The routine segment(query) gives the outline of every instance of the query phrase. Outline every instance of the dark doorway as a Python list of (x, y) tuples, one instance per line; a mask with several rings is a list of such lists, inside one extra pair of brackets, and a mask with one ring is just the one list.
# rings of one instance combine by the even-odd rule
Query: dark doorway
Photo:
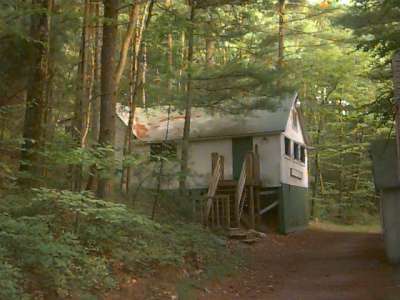
[(232, 139), (232, 147), (233, 169), (233, 179), (238, 180), (240, 176), (241, 171), (244, 159), (247, 153), (253, 150), (253, 138), (251, 137), (246, 137), (242, 138), (236, 138)]

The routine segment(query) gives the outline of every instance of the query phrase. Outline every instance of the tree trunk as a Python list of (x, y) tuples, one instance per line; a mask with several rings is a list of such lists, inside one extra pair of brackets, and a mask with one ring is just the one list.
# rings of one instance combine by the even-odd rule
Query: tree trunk
[[(90, 92), (89, 71), (89, 64), (90, 50), (89, 43), (90, 37), (89, 22), (91, 10), (91, 5), (90, 0), (84, 0), (84, 15), (82, 29), (80, 55), (80, 61), (78, 69), (78, 74), (77, 91), (75, 104), (73, 134), (77, 147), (85, 147), (86, 135), (85, 133), (88, 127), (89, 96)], [(72, 167), (73, 172), (72, 179), (72, 191), (80, 191), (82, 187), (82, 164), (77, 164)]]
[(396, 135), (397, 145), (398, 167), (398, 175), (400, 178), (400, 51), (398, 51), (394, 54), (392, 62), (393, 75), (394, 97), (395, 107), (396, 117), (395, 122), (396, 120)]
[[(168, 54), (167, 53), (168, 59), (168, 70), (169, 74), (168, 75), (168, 90), (171, 91), (172, 91), (172, 86), (173, 66), (174, 61), (173, 56), (173, 35), (170, 31), (168, 34), (167, 40)], [(166, 0), (166, 7), (167, 9), (171, 9), (172, 5), (172, 0)]]
[[(23, 130), (24, 143), (22, 147), (21, 154), (20, 170), (24, 172), (30, 172), (33, 179), (41, 175), (40, 156), (40, 152), (43, 147), (43, 137), (45, 129), (44, 126), (46, 115), (46, 100), (48, 76), (49, 33), (48, 11), (52, 0), (32, 0), (32, 4), (38, 11), (31, 16), (30, 34), (33, 44), (31, 55), (32, 55), (32, 71), (28, 82), (26, 103), (25, 120)], [(25, 180), (21, 179), (21, 183), (30, 184), (34, 184), (33, 180), (29, 179)]]
[[(100, 92), (101, 70), (101, 64), (100, 66), (101, 58), (101, 32), (102, 26), (100, 20), (100, 3), (94, 1), (96, 0), (91, 0), (95, 18), (94, 28), (92, 28), (93, 34), (93, 38), (92, 45), (93, 49), (92, 54), (92, 81), (90, 101), (91, 108), (90, 115), (90, 132), (91, 140), (93, 144), (97, 144), (99, 136), (100, 110)], [(96, 182), (97, 172), (96, 165), (94, 164), (90, 166), (86, 189), (94, 191)]]
[(142, 70), (141, 87), (141, 91), (142, 107), (145, 108), (146, 108), (147, 103), (146, 94), (146, 87), (147, 69), (147, 48), (146, 43), (143, 43), (143, 55)]
[(132, 42), (133, 37), (135, 33), (135, 31), (138, 15), (139, 17), (139, 4), (134, 4), (134, 5), (131, 9), (129, 16), (129, 21), (127, 30), (121, 46), (119, 63), (118, 63), (115, 76), (116, 86), (118, 87), (124, 71), (125, 67), (127, 61), (129, 48)]
[(215, 63), (215, 58), (214, 60), (215, 54), (215, 41), (213, 37), (209, 37), (207, 38), (206, 39), (206, 63), (207, 67), (212, 67)]
[[(116, 69), (115, 58), (118, 35), (118, 16), (119, 0), (104, 0), (104, 12), (103, 35), (103, 41), (101, 57), (101, 98), (100, 121), (99, 144), (102, 146), (109, 146), (114, 147), (115, 142), (116, 114), (116, 92), (115, 71)], [(97, 196), (101, 198), (106, 198), (111, 193), (112, 187), (112, 180), (109, 175), (114, 173), (113, 167), (105, 172), (109, 174), (99, 174), (99, 177), (97, 191)], [(114, 154), (109, 152), (106, 159), (113, 160), (114, 158)]]
[(91, 134), (92, 140), (97, 142), (99, 137), (99, 128), (100, 106), (100, 92), (101, 70), (101, 50), (101, 34), (100, 11), (100, 5), (97, 1), (94, 6), (96, 20), (95, 24), (94, 41), (94, 50), (93, 54), (94, 58), (93, 69), (94, 69), (93, 88), (93, 95), (91, 99), (92, 105), (91, 128)]
[[(131, 66), (130, 73), (130, 84), (129, 117), (128, 126), (126, 130), (124, 145), (124, 149), (123, 153), (124, 157), (131, 154), (133, 145), (132, 140), (132, 135), (134, 123), (134, 116), (136, 108), (136, 98), (138, 86), (139, 68), (139, 57), (143, 50), (143, 45), (142, 43), (144, 31), (147, 27), (149, 25), (152, 14), (152, 10), (154, 6), (154, 2), (155, 1), (151, 0), (146, 3), (140, 25), (138, 21), (136, 25), (134, 43), (132, 46)], [(131, 167), (127, 166), (126, 168), (123, 166), (121, 181), (121, 187), (124, 187), (124, 180), (126, 177), (125, 185), (125, 190), (126, 194), (129, 194), (131, 174)], [(137, 20), (139, 20), (139, 9), (137, 12), (138, 15)]]
[(188, 174), (189, 145), (190, 133), (191, 118), (192, 102), (192, 71), (194, 40), (194, 30), (195, 8), (193, 1), (189, 1), (190, 13), (189, 21), (190, 21), (188, 32), (188, 49), (187, 64), (188, 62), (187, 71), (187, 81), (186, 96), (185, 119), (183, 133), (182, 147), (181, 152), (181, 177), (179, 181), (179, 185), (181, 193), (184, 194), (186, 191), (186, 178)]
[(187, 50), (186, 43), (186, 35), (185, 31), (182, 31), (181, 38), (181, 62), (179, 72), (178, 91), (179, 92), (181, 92), (183, 88), (183, 77), (184, 71), (186, 67), (186, 59), (187, 55), (186, 54)]
[(284, 61), (285, 40), (285, 34), (284, 30), (285, 24), (285, 0), (279, 0), (278, 6), (279, 22), (279, 31), (278, 52), (278, 64), (277, 62), (278, 69), (282, 69)]

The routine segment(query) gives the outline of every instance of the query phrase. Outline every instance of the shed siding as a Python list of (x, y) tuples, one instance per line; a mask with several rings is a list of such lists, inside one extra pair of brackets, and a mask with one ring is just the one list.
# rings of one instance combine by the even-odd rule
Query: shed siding
[(116, 158), (118, 161), (122, 161), (123, 155), (124, 140), (125, 138), (126, 128), (127, 128), (125, 124), (118, 118), (115, 119), (117, 119), (116, 123), (116, 127), (115, 146), (115, 152)]
[(260, 157), (260, 174), (263, 187), (275, 187), (280, 186), (281, 181), (280, 170), (281, 152), (280, 139), (280, 135), (276, 135), (272, 136), (254, 137), (254, 145), (258, 145), (258, 149)]
[(293, 120), (293, 114), (296, 112), (298, 116), (298, 113), (299, 114), (295, 108), (293, 108), (290, 112), (286, 128), (284, 134), (288, 137), (302, 144), (305, 144), (305, 141), (301, 127), (300, 121), (299, 120), (297, 115), (297, 118), (297, 128), (294, 127)]
[[(281, 135), (280, 139), (281, 145), (281, 182), (285, 184), (302, 187), (308, 188), (308, 164), (307, 149), (306, 151), (305, 164), (299, 161), (295, 161), (292, 156), (292, 158), (285, 156), (285, 147), (284, 140), (285, 136), (292, 140), (292, 150), (293, 148), (293, 142), (296, 142), (304, 146), (305, 141), (299, 120), (297, 121), (298, 123), (297, 130), (293, 125), (293, 113), (295, 110), (293, 108), (289, 115), (288, 123), (285, 132)], [(302, 178), (300, 179), (294, 176), (292, 172), (295, 172), (301, 175)]]
[[(308, 161), (306, 154), (306, 162), (302, 163), (291, 158), (285, 156), (284, 151), (285, 147), (284, 143), (284, 139), (285, 135), (282, 134), (281, 137), (281, 176), (281, 182), (285, 184), (302, 187), (308, 188), (308, 166), (307, 168)], [(292, 172), (300, 173), (302, 178), (300, 179), (294, 176), (293, 176)]]
[(214, 151), (225, 157), (224, 158), (224, 179), (232, 179), (232, 139), (224, 139), (222, 140), (215, 140), (192, 142), (189, 149), (189, 167), (191, 171), (191, 174), (188, 179), (188, 187), (193, 188), (206, 188), (209, 184), (209, 179), (211, 176), (211, 155)]

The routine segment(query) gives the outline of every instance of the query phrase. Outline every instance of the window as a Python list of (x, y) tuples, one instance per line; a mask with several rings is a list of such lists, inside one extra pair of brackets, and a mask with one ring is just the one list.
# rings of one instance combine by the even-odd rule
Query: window
[(300, 151), (300, 145), (298, 143), (294, 143), (293, 149), (294, 157), (295, 160), (300, 160), (300, 154), (299, 149)]
[(291, 140), (289, 138), (285, 137), (285, 155), (289, 156), (290, 158), (291, 156)]
[(159, 158), (173, 159), (177, 157), (177, 147), (175, 143), (169, 143), (154, 143), (150, 145), (150, 161), (158, 161), (161, 159)]
[(301, 146), (300, 151), (300, 158), (301, 162), (305, 163), (306, 161), (306, 154), (305, 147), (303, 146)]

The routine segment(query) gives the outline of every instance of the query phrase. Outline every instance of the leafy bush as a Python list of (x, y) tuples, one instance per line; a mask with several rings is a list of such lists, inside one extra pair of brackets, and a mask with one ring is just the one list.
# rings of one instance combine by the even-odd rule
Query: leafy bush
[(3, 202), (0, 211), (0, 277), (0, 299), (19, 299), (34, 291), (43, 291), (47, 294), (61, 298), (72, 296), (72, 292), (83, 291), (97, 294), (114, 287), (117, 283), (115, 273), (145, 270), (151, 270), (158, 265), (192, 263), (195, 256), (195, 263), (217, 258), (215, 255), (224, 243), (214, 237), (210, 239), (209, 233), (194, 225), (162, 225), (134, 212), (124, 205), (95, 199), (90, 193), (77, 193), (46, 189), (33, 189), (33, 197), (9, 197), (10, 204)]

